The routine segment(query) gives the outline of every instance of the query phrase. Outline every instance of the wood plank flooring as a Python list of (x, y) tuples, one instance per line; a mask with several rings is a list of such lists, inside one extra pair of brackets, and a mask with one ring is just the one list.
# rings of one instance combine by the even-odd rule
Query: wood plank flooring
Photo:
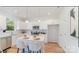
[[(45, 52), (43, 53), (65, 53), (63, 49), (56, 43), (55, 42), (51, 42), (44, 45), (44, 50)], [(17, 53), (17, 48), (15, 47), (13, 47), (9, 49), (8, 48), (7, 53)]]
[(53, 42), (45, 44), (44, 49), (46, 54), (47, 53), (64, 53), (64, 50), (55, 42), (51, 43)]

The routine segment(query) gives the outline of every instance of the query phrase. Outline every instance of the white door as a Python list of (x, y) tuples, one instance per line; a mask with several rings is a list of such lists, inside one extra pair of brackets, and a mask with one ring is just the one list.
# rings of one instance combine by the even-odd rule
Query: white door
[(48, 42), (57, 42), (58, 38), (59, 25), (48, 25)]

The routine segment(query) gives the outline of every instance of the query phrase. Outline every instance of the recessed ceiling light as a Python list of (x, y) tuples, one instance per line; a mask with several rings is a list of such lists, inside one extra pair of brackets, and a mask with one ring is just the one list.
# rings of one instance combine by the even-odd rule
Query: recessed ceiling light
[(37, 21), (40, 22), (40, 20)]
[(50, 11), (49, 13), (48, 11), (48, 15), (51, 15)]
[(25, 23), (29, 23), (30, 22), (26, 20)]

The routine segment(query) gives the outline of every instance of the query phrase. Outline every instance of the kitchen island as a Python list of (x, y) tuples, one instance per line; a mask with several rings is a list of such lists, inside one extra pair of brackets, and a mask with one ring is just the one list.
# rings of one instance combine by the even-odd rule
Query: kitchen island
[[(34, 50), (36, 47), (36, 51), (39, 47), (40, 48), (42, 52), (43, 50), (44, 52), (43, 47), (46, 42), (45, 41), (45, 35), (41, 34), (39, 35), (25, 35), (17, 38), (16, 43), (16, 47), (20, 49), (21, 50), (25, 48), (28, 48), (26, 47), (31, 45), (32, 48), (30, 49)], [(33, 46), (32, 47), (32, 45), (33, 45)]]

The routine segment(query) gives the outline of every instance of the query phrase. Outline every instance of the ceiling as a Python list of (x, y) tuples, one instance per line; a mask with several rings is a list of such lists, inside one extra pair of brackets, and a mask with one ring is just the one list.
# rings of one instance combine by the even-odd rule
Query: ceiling
[(0, 14), (2, 14), (6, 16), (11, 16), (16, 17), (22, 20), (30, 20), (43, 19), (41, 20), (50, 19), (58, 19), (59, 18), (62, 11), (62, 8), (60, 7), (0, 7)]

